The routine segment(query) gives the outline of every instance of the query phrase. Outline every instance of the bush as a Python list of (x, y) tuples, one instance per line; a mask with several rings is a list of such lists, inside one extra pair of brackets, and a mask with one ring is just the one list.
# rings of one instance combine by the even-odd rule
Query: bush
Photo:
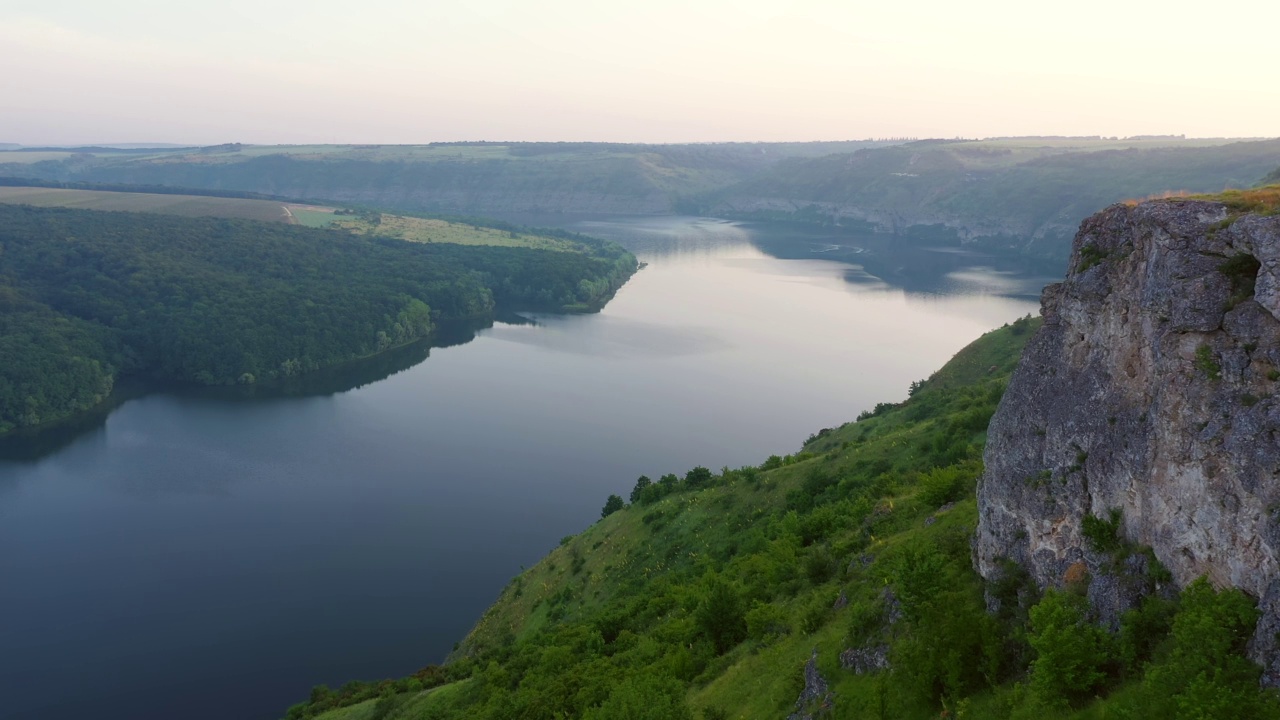
[(679, 683), (669, 678), (662, 678), (646, 674), (626, 680), (614, 688), (602, 704), (587, 711), (584, 715), (584, 720), (693, 720), (693, 716), (684, 699), (685, 690)]
[(1076, 704), (1091, 697), (1102, 685), (1106, 677), (1105, 668), (1111, 653), (1111, 638), (1103, 629), (1091, 623), (1086, 616), (1087, 600), (1078, 594), (1049, 589), (1041, 602), (1030, 610), (1031, 631), (1028, 641), (1037, 654), (1032, 664), (1031, 685), (1033, 693), (1048, 705)]
[(982, 473), (981, 463), (962, 463), (946, 467), (935, 468), (921, 475), (919, 479), (919, 498), (926, 507), (936, 508), (951, 502), (958, 501), (971, 492), (977, 477)]
[(1245, 655), (1258, 615), (1252, 601), (1239, 590), (1230, 589), (1218, 592), (1202, 577), (1186, 588), (1181, 597), (1179, 610), (1173, 621), (1169, 656), (1151, 668), (1144, 681), (1144, 703), (1152, 712), (1166, 717), (1193, 718), (1200, 720), (1249, 720), (1280, 717), (1280, 706), (1274, 698), (1258, 694), (1257, 686), (1261, 671)]
[(1122, 518), (1122, 509), (1110, 509), (1107, 520), (1087, 513), (1082, 520), (1081, 532), (1092, 549), (1096, 552), (1106, 554), (1114, 553), (1124, 548), (1124, 542), (1120, 534), (1120, 530)]
[(789, 634), (791, 630), (787, 614), (780, 608), (772, 604), (758, 602), (745, 614), (748, 636), (753, 639), (760, 641), (766, 641), (782, 635)]

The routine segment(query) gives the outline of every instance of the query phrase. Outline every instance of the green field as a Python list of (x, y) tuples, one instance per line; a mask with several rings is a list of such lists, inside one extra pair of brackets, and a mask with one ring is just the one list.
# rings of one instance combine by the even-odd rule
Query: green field
[(290, 222), (290, 216), (281, 202), (217, 197), (42, 188), (36, 187), (0, 187), (0, 203), (33, 205), (39, 207), (60, 207), (88, 210), (146, 212), (189, 217), (224, 217), (267, 221)]
[(583, 251), (581, 244), (570, 240), (444, 220), (364, 212), (353, 214), (335, 214), (340, 208), (263, 200), (186, 195), (44, 188), (38, 187), (0, 187), (0, 203), (105, 211), (145, 212), (190, 217), (219, 217), (281, 222), (309, 227), (343, 229), (358, 235), (394, 238), (411, 242), (440, 243), (481, 246), (517, 247), (564, 251)]
[(316, 227), (327, 227), (346, 230), (358, 235), (394, 238), (411, 242), (520, 247), (572, 252), (582, 250), (581, 245), (573, 241), (510, 230), (505, 230), (437, 219), (391, 215), (379, 213), (338, 214), (332, 209), (313, 206), (289, 206), (298, 224)]

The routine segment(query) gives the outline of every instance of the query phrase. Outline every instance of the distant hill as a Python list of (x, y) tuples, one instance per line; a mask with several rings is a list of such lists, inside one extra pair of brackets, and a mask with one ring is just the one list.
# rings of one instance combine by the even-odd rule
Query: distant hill
[(933, 243), (978, 245), (986, 249), (1065, 262), (1071, 236), (1083, 218), (1112, 203), (1172, 191), (1207, 192), (1250, 186), (1280, 164), (1280, 140), (1187, 139), (1169, 136), (1119, 139), (1046, 137), (958, 140), (642, 145), (595, 143), (447, 143), (415, 146), (371, 145), (255, 146), (237, 144), (170, 150), (79, 152), (53, 149), (0, 153), (0, 175), (60, 181), (166, 186), (244, 192), (397, 211), (499, 216), (538, 213), (574, 215), (687, 214), (838, 225)]
[(1070, 240), (1083, 218), (1115, 202), (1173, 191), (1216, 192), (1228, 187), (1249, 187), (1280, 162), (1280, 139), (1198, 146), (1191, 142), (1158, 141), (1128, 143), (1085, 141), (1000, 140), (973, 142), (930, 141), (819, 158), (791, 159), (737, 185), (709, 193), (696, 201), (698, 211), (717, 216), (780, 219), (827, 224), (863, 224), (874, 230), (934, 240), (949, 240), (1064, 261), (1070, 250)]

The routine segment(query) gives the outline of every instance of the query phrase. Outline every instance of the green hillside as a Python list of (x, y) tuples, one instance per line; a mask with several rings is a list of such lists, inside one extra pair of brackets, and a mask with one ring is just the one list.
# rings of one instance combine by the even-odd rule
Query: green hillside
[(566, 243), (573, 251), (440, 242), (422, 243), (272, 222), (36, 207), (0, 204), (0, 433), (73, 415), (104, 401), (120, 375), (207, 385), (248, 384), (278, 380), (375, 354), (431, 336), (440, 321), (489, 317), (497, 308), (584, 311), (599, 308), (636, 269), (636, 258), (614, 244), (561, 232), (547, 242)]
[[(1019, 353), (1039, 321), (1027, 318), (983, 336), (898, 404), (881, 404), (850, 424), (816, 433), (796, 455), (770, 457), (762, 466), (638, 479), (627, 500), (611, 496), (598, 523), (554, 548), (535, 566), (514, 579), (443, 666), (430, 666), (404, 679), (317, 688), (286, 717), (356, 720), (455, 718), (719, 719), (806, 717), (855, 718), (1263, 718), (1279, 710), (1274, 697), (1257, 692), (1259, 669), (1241, 657), (1257, 611), (1243, 594), (1194, 585), (1179, 598), (1167, 592), (1150, 600), (1113, 635), (1089, 623), (1081, 584), (1043, 596), (1020, 574), (986, 589), (971, 567), (970, 540), (977, 520), (974, 490), (986, 428)], [(1115, 538), (1115, 528), (1101, 521), (1093, 536), (1120, 557), (1135, 551)], [(1000, 601), (1000, 613), (987, 614), (984, 590)]]

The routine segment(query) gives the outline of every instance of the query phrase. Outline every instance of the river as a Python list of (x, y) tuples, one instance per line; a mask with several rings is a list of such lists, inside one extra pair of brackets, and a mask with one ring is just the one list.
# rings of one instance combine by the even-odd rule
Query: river
[(442, 659), (510, 578), (570, 534), (593, 522), (610, 492), (626, 496), (637, 476), (751, 464), (796, 450), (810, 433), (851, 419), (878, 402), (902, 400), (911, 381), (924, 378), (980, 333), (1038, 309), (1035, 297), (1045, 280), (973, 255), (925, 248), (899, 252), (887, 241), (693, 218), (624, 218), (571, 223), (573, 229), (621, 241), (648, 264), (597, 315), (526, 315), (458, 336), (449, 347), (416, 348), (259, 396), (178, 390), (125, 394), (112, 407), (79, 423), (10, 441), (0, 448), (0, 715), (13, 720), (111, 719), (271, 720), (317, 685), (401, 675)]

